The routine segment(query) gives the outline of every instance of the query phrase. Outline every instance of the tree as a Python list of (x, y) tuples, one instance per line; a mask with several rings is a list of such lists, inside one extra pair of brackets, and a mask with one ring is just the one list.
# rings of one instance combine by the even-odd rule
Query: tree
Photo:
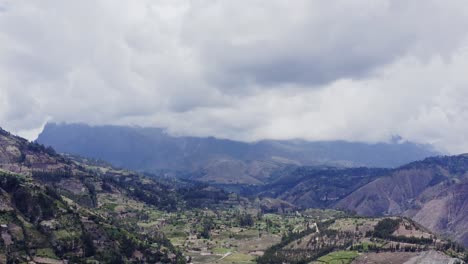
[(134, 251), (135, 251), (136, 247), (132, 239), (127, 237), (124, 237), (122, 241), (121, 248), (122, 252), (124, 253), (127, 258), (128, 256), (128, 258), (132, 256)]
[(213, 227), (213, 220), (209, 218), (205, 218), (202, 223), (202, 230), (200, 236), (208, 240), (211, 236), (211, 230)]
[(95, 249), (93, 241), (91, 237), (88, 233), (84, 232), (83, 231), (82, 238), (81, 236), (83, 243), (83, 248), (85, 257), (89, 257), (94, 255), (95, 253)]
[(254, 225), (254, 221), (253, 217), (249, 214), (244, 214), (240, 216), (240, 221), (239, 219), (240, 226), (245, 227), (249, 226), (253, 226)]

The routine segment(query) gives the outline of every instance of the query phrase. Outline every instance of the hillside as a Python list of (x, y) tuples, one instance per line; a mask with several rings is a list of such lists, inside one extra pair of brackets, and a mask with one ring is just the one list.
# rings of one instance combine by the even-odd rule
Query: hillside
[(357, 168), (314, 167), (289, 167), (291, 168), (276, 172), (270, 182), (264, 186), (263, 190), (259, 195), (266, 196), (272, 196), (289, 202), (303, 208), (327, 208), (362, 186), (384, 175), (390, 171), (389, 169)]
[(285, 263), (311, 263), (315, 264), (324, 263), (433, 263), (447, 264), (452, 263), (462, 263), (460, 259), (465, 257), (463, 247), (442, 239), (416, 223), (408, 219), (395, 217), (378, 218), (342, 217), (311, 224), (306, 230), (296, 233), (291, 233), (283, 238), (281, 242), (269, 248), (263, 256), (258, 259), (258, 263), (262, 264)]
[(393, 171), (386, 176), (377, 179), (361, 187), (337, 203), (334, 207), (354, 211), (361, 215), (371, 216), (384, 215), (403, 215), (408, 216), (434, 231), (444, 234), (468, 245), (468, 155), (446, 157), (433, 157), (418, 162), (414, 162)]
[(108, 206), (118, 201), (122, 213), (142, 214), (145, 207), (150, 208), (170, 210), (180, 202), (175, 192), (165, 189), (162, 185), (145, 179), (138, 175), (120, 171), (111, 170), (101, 171), (80, 164), (56, 154), (53, 150), (12, 135), (0, 129), (0, 215), (1, 233), (0, 258), (2, 263), (17, 263), (32, 259), (37, 263), (62, 263), (61, 260), (67, 260), (73, 263), (84, 263), (88, 260), (97, 260), (106, 263), (122, 263), (130, 261), (185, 263), (185, 260), (160, 231), (149, 236), (146, 232), (137, 232), (123, 222), (118, 221), (126, 214), (115, 214)]
[(198, 137), (179, 137), (171, 136), (162, 129), (156, 128), (125, 127), (113, 126), (92, 126), (77, 124), (47, 124), (37, 140), (40, 144), (50, 145), (58, 151), (106, 160), (116, 166), (140, 171), (155, 172), (165, 171), (176, 172), (190, 172), (201, 180), (206, 182), (250, 184), (261, 184), (273, 171), (288, 165), (321, 165), (344, 166), (395, 167), (420, 159), (438, 154), (428, 146), (415, 144), (410, 142), (399, 142), (371, 144), (353, 142), (335, 141), (312, 142), (301, 140), (267, 140), (249, 143), (210, 137), (206, 138)]
[[(36, 263), (87, 263), (97, 261), (104, 263), (185, 263), (187, 254), (193, 258), (193, 248), (200, 250), (195, 245), (187, 245), (187, 251), (174, 247), (174, 235), (181, 236), (181, 230), (173, 232), (171, 226), (178, 228), (181, 221), (187, 221), (187, 237), (197, 236), (193, 240), (201, 244), (206, 243), (204, 218), (214, 215), (225, 216), (217, 228), (230, 224), (236, 233), (243, 229), (231, 225), (235, 219), (245, 215), (247, 211), (257, 215), (263, 212), (286, 213), (296, 209), (293, 205), (280, 200), (268, 198), (251, 200), (208, 185), (170, 179), (162, 180), (166, 183), (157, 182), (153, 179), (127, 170), (116, 169), (101, 161), (82, 157), (58, 155), (54, 150), (13, 135), (0, 129), (0, 223), (1, 227), (0, 252), (0, 263), (16, 263), (32, 260)], [(243, 248), (243, 256), (254, 259), (249, 253), (255, 244)], [(234, 237), (229, 245), (241, 245), (243, 241)], [(276, 241), (279, 235), (265, 235), (265, 239)], [(286, 224), (283, 218), (279, 217), (279, 224), (285, 229)], [(209, 216), (201, 217), (208, 210), (212, 212)]]
[(262, 186), (240, 185), (219, 185), (225, 188), (249, 196), (272, 197), (283, 200), (302, 208), (336, 208), (367, 216), (397, 215), (410, 217), (433, 231), (468, 245), (468, 155), (446, 157), (436, 157), (428, 158), (422, 161), (414, 162), (396, 169), (348, 168), (341, 168), (322, 166), (305, 167), (301, 166), (288, 166), (273, 173)]

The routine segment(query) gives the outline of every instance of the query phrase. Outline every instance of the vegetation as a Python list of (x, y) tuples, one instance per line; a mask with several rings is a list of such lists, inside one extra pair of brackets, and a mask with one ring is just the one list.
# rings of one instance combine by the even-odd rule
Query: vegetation
[(434, 240), (431, 238), (418, 237), (410, 236), (411, 237), (405, 236), (397, 236), (393, 234), (399, 226), (401, 222), (401, 219), (395, 219), (387, 218), (382, 220), (376, 225), (372, 235), (379, 238), (395, 241), (413, 244), (431, 244)]
[[(28, 182), (23, 177), (1, 172), (0, 177), (0, 190), (7, 192), (3, 194), (11, 197), (11, 209), (0, 212), (0, 222), (7, 225), (8, 229), (2, 231), (4, 236), (11, 237), (13, 242), (7, 241), (8, 251), (0, 250), (0, 256), (5, 253), (9, 259), (24, 260), (31, 254), (38, 257), (57, 259), (67, 259), (75, 263), (85, 259), (92, 259), (101, 261), (105, 263), (116, 263), (131, 259), (136, 250), (142, 252), (147, 260), (184, 263), (185, 259), (163, 235), (147, 237), (147, 235), (138, 233), (131, 235), (124, 226), (112, 225), (110, 221), (95, 215), (88, 209), (76, 209), (50, 188)], [(103, 245), (96, 245), (93, 241), (103, 241)], [(176, 252), (174, 256), (170, 256), (169, 252)], [(31, 252), (31, 248), (38, 248)], [(152, 245), (157, 245), (154, 249)]]
[[(248, 198), (205, 184), (198, 184), (187, 181), (180, 185), (167, 180), (163, 182), (135, 173), (111, 167), (98, 161), (88, 163), (83, 159), (68, 159), (37, 143), (31, 143), (8, 134), (0, 133), (0, 153), (7, 162), (0, 165), (17, 173), (0, 170), (0, 262), (23, 263), (42, 257), (47, 262), (63, 260), (73, 263), (182, 263), (190, 262), (243, 263), (307, 263), (314, 261), (325, 263), (348, 263), (360, 252), (439, 250), (456, 257), (463, 257), (463, 248), (455, 243), (439, 239), (423, 230), (406, 218), (387, 218), (377, 219), (358, 217), (337, 211), (313, 209), (299, 210), (286, 202), (277, 199), (252, 197)], [(330, 203), (329, 189), (319, 185), (328, 182), (333, 182), (335, 190), (341, 189), (347, 192), (348, 188), (334, 177), (337, 171), (315, 173), (306, 168), (294, 174), (300, 178), (310, 176), (319, 183), (315, 190), (325, 197), (324, 203)], [(369, 180), (377, 172), (373, 170), (356, 169), (353, 177), (363, 173), (367, 175), (361, 178)], [(279, 183), (290, 176), (278, 174), (276, 179)], [(402, 226), (408, 229), (409, 235), (398, 233)]]
[(317, 260), (318, 263), (333, 264), (350, 264), (355, 258), (359, 256), (358, 252), (356, 251), (335, 251), (337, 252), (333, 252), (321, 257)]
[(395, 219), (387, 218), (378, 222), (374, 229), (374, 231), (373, 235), (380, 238), (386, 238), (392, 236), (392, 235), (396, 230), (399, 226), (401, 222), (401, 219)]
[[(433, 236), (431, 234), (419, 229), (417, 225), (408, 219), (400, 218), (386, 218), (380, 219), (345, 217), (343, 218), (337, 218), (317, 223), (318, 230), (310, 229), (305, 231), (294, 233), (290, 233), (283, 238), (281, 242), (267, 249), (264, 255), (258, 259), (258, 263), (309, 263), (313, 261), (316, 263), (349, 263), (358, 256), (358, 252), (417, 252), (431, 250), (450, 250), (452, 257), (463, 258), (463, 250), (459, 250), (456, 245), (448, 241), (439, 240), (435, 243), (427, 243), (424, 237)], [(393, 235), (400, 225), (405, 226), (409, 234), (418, 233), (423, 237), (417, 239), (410, 235), (401, 235), (397, 236)]]

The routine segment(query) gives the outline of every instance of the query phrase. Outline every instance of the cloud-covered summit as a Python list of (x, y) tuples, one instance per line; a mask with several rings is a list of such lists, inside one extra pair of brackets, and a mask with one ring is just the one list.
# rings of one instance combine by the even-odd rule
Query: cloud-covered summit
[(174, 134), (212, 136), (244, 140), (301, 138), (313, 140), (343, 139), (374, 142), (390, 140), (393, 134), (420, 143), (431, 143), (440, 149), (455, 153), (468, 151), (468, 105), (466, 101), (468, 94), (468, 30), (468, 5), (466, 1), (385, 1), (381, 0), (331, 1), (189, 1), (167, 0), (107, 1), (103, 0), (66, 2), (60, 1), (16, 1), (0, 0), (0, 124), (5, 128), (32, 138), (46, 121), (84, 122), (94, 124), (125, 124), (166, 127)]

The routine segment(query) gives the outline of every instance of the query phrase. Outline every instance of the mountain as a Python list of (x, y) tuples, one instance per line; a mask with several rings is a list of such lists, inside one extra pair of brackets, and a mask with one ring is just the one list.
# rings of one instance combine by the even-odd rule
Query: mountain
[[(244, 230), (232, 225), (243, 223), (234, 221), (242, 219), (247, 211), (256, 216), (263, 213), (293, 212), (297, 207), (277, 199), (267, 198), (250, 200), (235, 194), (230, 194), (216, 187), (170, 178), (157, 181), (153, 178), (127, 170), (117, 169), (101, 161), (83, 157), (57, 154), (53, 148), (30, 142), (0, 129), (0, 263), (40, 263), (44, 264), (79, 263), (186, 263), (196, 251), (202, 253), (198, 245), (180, 243), (179, 237), (186, 236), (182, 241), (195, 240), (200, 243), (208, 243), (207, 237), (212, 229), (224, 229), (228, 224), (238, 233)], [(214, 216), (225, 219), (207, 227), (205, 220)], [(287, 222), (278, 215), (273, 215), (284, 228)], [(270, 234), (264, 238), (275, 237), (267, 243), (275, 242), (277, 235)], [(182, 221), (186, 223), (186, 229), (180, 230)], [(241, 244), (241, 240), (233, 239), (232, 243)], [(247, 254), (251, 248), (245, 248)], [(257, 231), (252, 225), (252, 230)]]
[(191, 176), (196, 175), (201, 181), (221, 183), (256, 184), (261, 184), (270, 176), (272, 172), (287, 165), (325, 165), (342, 166), (395, 167), (430, 156), (438, 154), (430, 146), (404, 142), (381, 143), (371, 144), (341, 141), (325, 141), (313, 142), (301, 140), (265, 140), (252, 143), (248, 143), (224, 139), (195, 137), (181, 137), (171, 136), (162, 129), (156, 128), (125, 127), (121, 126), (90, 126), (82, 124), (47, 124), (36, 142), (54, 147), (57, 151), (75, 154), (105, 160), (116, 166), (140, 171), (155, 172), (165, 171), (176, 172), (190, 172)]
[(422, 161), (414, 162), (394, 170), (386, 176), (377, 179), (361, 187), (338, 202), (334, 207), (353, 211), (360, 215), (372, 216), (385, 215), (399, 215), (408, 216), (434, 231), (449, 236), (468, 246), (468, 155), (459, 155), (428, 158)]
[[(180, 253), (160, 231), (154, 230), (150, 233), (136, 228), (130, 219), (142, 217), (153, 210), (170, 210), (183, 203), (175, 191), (142, 176), (129, 172), (97, 167), (79, 163), (57, 154), (54, 150), (12, 135), (0, 128), (0, 263), (62, 263), (66, 261), (73, 263), (86, 263), (98, 261), (102, 263), (118, 263), (135, 262), (154, 263), (158, 262), (173, 263), (184, 263), (185, 259)], [(120, 210), (114, 210), (117, 203)]]
[(337, 202), (359, 188), (372, 181), (387, 174), (391, 169), (367, 168), (363, 167), (357, 168), (347, 168), (325, 167), (289, 167), (280, 171), (277, 171), (267, 184), (261, 186), (258, 192), (260, 196), (271, 196), (291, 203), (303, 208), (327, 208), (333, 206)]
[(273, 173), (264, 184), (259, 186), (245, 185), (219, 185), (225, 188), (249, 196), (271, 197), (285, 201), (302, 208), (334, 208), (349, 211), (364, 216), (385, 216), (390, 215), (407, 216), (436, 232), (468, 245), (468, 154), (457, 156), (441, 156), (428, 158), (421, 161), (413, 162), (395, 169), (364, 168), (340, 168), (325, 166), (288, 166)]
[[(368, 165), (398, 165), (409, 159), (433, 154), (427, 147), (410, 143), (368, 144), (343, 142), (268, 141), (247, 143), (211, 138), (179, 137), (170, 136), (161, 129), (108, 126), (93, 127), (85, 125), (64, 125), (48, 124), (37, 141), (56, 147), (60, 152), (70, 152), (107, 160), (119, 166), (139, 169), (147, 171), (165, 171), (165, 175), (177, 174), (183, 178), (207, 182), (238, 192), (243, 195), (277, 199), (302, 208), (336, 208), (354, 212), (360, 215), (372, 216), (396, 215), (409, 217), (436, 232), (448, 236), (468, 246), (468, 178), (468, 155), (452, 156), (437, 156), (391, 169), (384, 169), (360, 167), (351, 168), (337, 165), (363, 163), (366, 159)], [(376, 157), (370, 158), (373, 152)]]
[[(424, 228), (405, 218), (381, 218), (349, 217), (343, 212), (313, 209), (298, 212), (297, 204), (303, 207), (341, 207), (344, 202), (360, 193), (375, 182), (399, 175), (405, 175), (404, 170), (435, 171), (429, 179), (418, 178), (421, 186), (407, 187), (415, 190), (405, 198), (421, 194), (408, 203), (400, 205), (401, 209), (392, 213), (408, 216), (434, 229), (463, 241), (466, 232), (463, 228), (466, 215), (465, 196), (466, 156), (432, 158), (393, 169), (331, 167), (326, 165), (305, 167), (292, 164), (273, 170), (268, 177), (263, 177), (263, 185), (233, 185), (259, 195), (248, 198), (232, 193), (228, 193), (216, 187), (171, 177), (156, 179), (133, 172), (115, 168), (102, 161), (78, 156), (57, 154), (54, 149), (12, 135), (0, 128), (0, 261), (8, 263), (13, 261), (43, 263), (86, 263), (98, 261), (102, 263), (184, 263), (191, 258), (200, 262), (215, 261), (222, 263), (235, 263), (237, 259), (254, 260), (257, 255), (260, 263), (281, 263), (287, 257), (292, 263), (351, 254), (357, 259), (370, 257), (382, 251), (399, 256), (407, 251), (416, 252), (409, 257), (427, 259), (437, 255), (449, 264), (452, 260), (441, 252), (457, 258), (463, 256), (463, 248), (454, 243), (441, 239)], [(444, 225), (430, 214), (434, 208), (449, 216), (450, 225)], [(385, 214), (385, 207), (373, 206), (371, 197), (364, 208), (373, 208), (375, 215)], [(458, 198), (462, 204), (450, 206)], [(387, 195), (385, 190), (372, 195)], [(387, 220), (394, 229), (389, 232)], [(349, 210), (360, 209), (343, 206)], [(437, 199), (445, 201), (442, 205)]]

